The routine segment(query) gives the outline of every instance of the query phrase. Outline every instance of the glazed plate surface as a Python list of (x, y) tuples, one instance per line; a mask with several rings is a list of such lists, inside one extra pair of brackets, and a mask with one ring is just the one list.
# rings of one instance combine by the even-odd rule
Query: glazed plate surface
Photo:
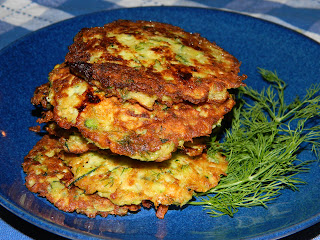
[[(268, 22), (239, 14), (210, 9), (174, 7), (144, 7), (112, 10), (81, 16), (55, 24), (30, 34), (6, 47), (0, 53), (0, 128), (1, 132), (0, 141), (1, 154), (0, 159), (0, 203), (16, 215), (35, 225), (62, 236), (75, 239), (94, 239), (98, 238), (113, 239), (177, 239), (181, 238), (196, 239), (264, 239), (277, 238), (289, 235), (315, 224), (320, 221), (320, 167), (319, 162), (312, 163), (310, 173), (298, 175), (309, 184), (299, 186), (300, 192), (285, 190), (279, 198), (270, 205), (268, 209), (257, 207), (249, 209), (241, 209), (233, 218), (227, 217), (211, 218), (202, 207), (187, 206), (182, 209), (170, 209), (163, 220), (157, 219), (153, 210), (143, 210), (137, 213), (122, 217), (109, 216), (105, 218), (99, 217), (92, 219), (73, 213), (63, 213), (45, 200), (28, 191), (24, 184), (24, 174), (21, 167), (24, 157), (42, 136), (27, 130), (31, 126), (36, 126), (35, 108), (31, 105), (30, 100), (36, 87), (46, 82), (48, 74), (56, 64), (62, 62), (75, 35), (81, 28), (97, 26), (119, 19), (160, 21), (172, 24), (191, 32), (196, 32), (214, 42), (242, 61), (241, 72), (248, 75), (247, 84), (258, 90), (265, 86), (257, 70), (258, 67), (277, 71), (278, 75), (289, 84), (286, 91), (289, 102), (297, 95), (304, 95), (306, 90), (314, 83), (320, 83), (320, 45), (296, 32)], [(303, 151), (299, 156), (302, 160), (316, 159), (309, 151)]]

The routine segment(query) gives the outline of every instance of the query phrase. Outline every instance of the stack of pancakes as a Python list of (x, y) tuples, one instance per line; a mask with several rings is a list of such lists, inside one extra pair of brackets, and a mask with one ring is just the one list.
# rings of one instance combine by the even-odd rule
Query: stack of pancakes
[(47, 134), (26, 157), (23, 166), (27, 174), (26, 185), (32, 192), (36, 192), (45, 197), (61, 210), (82, 212), (92, 218), (98, 214), (105, 216), (109, 214), (123, 215), (130, 211), (137, 211), (141, 204), (145, 207), (155, 206), (158, 218), (163, 218), (170, 205), (182, 206), (190, 200), (195, 192), (205, 192), (217, 185), (221, 175), (226, 173), (227, 163), (219, 153), (213, 158), (206, 155), (206, 139), (212, 132), (213, 128), (219, 125), (224, 115), (230, 111), (235, 103), (228, 90), (242, 85), (246, 76), (238, 76), (240, 64), (237, 59), (213, 43), (197, 34), (192, 34), (172, 25), (156, 22), (119, 20), (100, 27), (82, 29), (74, 38), (74, 43), (70, 46), (64, 63), (56, 65), (49, 75), (49, 82), (37, 88), (32, 99), (33, 105), (41, 105), (45, 109), (44, 116), (38, 122), (47, 124)]

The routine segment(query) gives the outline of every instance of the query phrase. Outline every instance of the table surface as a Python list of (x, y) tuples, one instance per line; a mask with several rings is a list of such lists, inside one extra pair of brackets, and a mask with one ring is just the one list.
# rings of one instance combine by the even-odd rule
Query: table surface
[[(76, 16), (103, 10), (105, 10), (128, 7), (153, 6), (184, 6), (193, 7), (216, 8), (231, 11), (239, 12), (280, 24), (294, 30), (302, 33), (320, 43), (320, 0), (133, 0), (97, 0), (93, 1), (79, 0), (0, 0), (0, 49), (29, 33), (57, 22)], [(36, 227), (29, 223), (17, 217), (13, 214), (0, 206), (0, 239), (24, 240), (37, 239), (52, 239), (59, 240), (66, 239)], [(318, 224), (286, 238), (287, 239), (320, 239), (320, 222)]]

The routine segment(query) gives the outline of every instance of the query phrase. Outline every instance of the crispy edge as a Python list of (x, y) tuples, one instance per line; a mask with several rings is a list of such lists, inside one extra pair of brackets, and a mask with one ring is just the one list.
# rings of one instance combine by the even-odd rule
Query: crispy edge
[[(84, 191), (74, 186), (69, 188), (65, 187), (61, 190), (69, 196), (55, 198), (48, 190), (50, 187), (50, 181), (54, 179), (61, 182), (64, 187), (65, 182), (72, 178), (73, 176), (69, 168), (62, 164), (61, 159), (56, 156), (49, 157), (45, 155), (45, 152), (53, 151), (58, 155), (62, 145), (56, 140), (45, 135), (34, 147), (25, 158), (26, 159), (22, 165), (23, 169), (27, 175), (26, 178), (26, 186), (31, 192), (38, 193), (40, 197), (45, 197), (59, 209), (68, 212), (76, 212), (84, 214), (91, 218), (96, 217), (99, 213), (102, 217), (106, 217), (110, 214), (119, 215), (126, 215), (128, 211), (136, 211), (140, 209), (140, 206), (135, 205), (125, 206), (118, 206), (113, 204), (109, 199), (100, 197), (96, 194), (88, 195), (84, 193)], [(95, 209), (97, 206), (103, 209), (104, 208), (108, 209), (113, 208), (111, 211), (100, 211)], [(45, 159), (41, 162), (36, 160), (39, 153)]]
[[(140, 21), (134, 22), (123, 20), (120, 20), (104, 25), (104, 27), (86, 28), (81, 30), (74, 39), (74, 43), (69, 47), (69, 51), (65, 58), (73, 73), (96, 85), (103, 90), (108, 91), (110, 87), (119, 88), (126, 88), (134, 92), (143, 92), (151, 96), (158, 95), (158, 101), (162, 101), (163, 96), (169, 96), (176, 103), (186, 100), (196, 104), (207, 101), (209, 92), (213, 81), (217, 88), (221, 90), (227, 88), (235, 88), (245, 85), (243, 82), (247, 77), (246, 75), (238, 76), (239, 72), (240, 62), (233, 56), (215, 44), (202, 37), (196, 33), (189, 33), (178, 27), (163, 23)], [(126, 66), (124, 60), (118, 56), (106, 56), (107, 60), (124, 62), (120, 64), (110, 62), (93, 64), (89, 63), (90, 57), (90, 50), (100, 42), (95, 43), (91, 36), (96, 34), (100, 34), (104, 45), (113, 44), (105, 36), (108, 31), (128, 32), (135, 35), (134, 29), (144, 28), (144, 31), (153, 32), (157, 31), (170, 37), (178, 37), (179, 34), (185, 36), (182, 39), (184, 45), (197, 49), (209, 49), (207, 45), (210, 45), (222, 52), (225, 58), (232, 63), (229, 70), (218, 79), (215, 77), (207, 80), (203, 79), (201, 85), (197, 84), (198, 80), (191, 78), (192, 74), (192, 69), (181, 64), (173, 66), (171, 71), (176, 73), (175, 80), (177, 84), (167, 84), (161, 74), (142, 67), (139, 70)], [(200, 99), (193, 98), (191, 92), (198, 88), (207, 93)], [(218, 70), (224, 68), (224, 64), (215, 61), (214, 67)], [(86, 43), (81, 40), (85, 36), (91, 40)], [(145, 29), (145, 25), (153, 26)], [(131, 81), (122, 81), (126, 78)], [(175, 32), (178, 34), (171, 34)]]

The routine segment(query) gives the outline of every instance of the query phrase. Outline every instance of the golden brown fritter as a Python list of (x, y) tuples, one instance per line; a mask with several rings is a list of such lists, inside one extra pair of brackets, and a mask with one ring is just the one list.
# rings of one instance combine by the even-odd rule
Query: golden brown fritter
[[(195, 33), (189, 33), (172, 25), (156, 22), (119, 20), (103, 26), (83, 29), (76, 35), (63, 64), (57, 64), (49, 75), (49, 82), (37, 88), (31, 101), (35, 105), (41, 105), (45, 110), (43, 117), (38, 119), (38, 123), (48, 123), (46, 129), (49, 135), (43, 137), (25, 158), (23, 169), (26, 173), (26, 185), (29, 190), (45, 197), (62, 211), (83, 213), (89, 217), (126, 214), (130, 211), (138, 211), (141, 205), (148, 208), (155, 206), (157, 218), (163, 218), (170, 205), (184, 206), (196, 192), (206, 192), (217, 185), (221, 175), (226, 174), (227, 164), (224, 157), (218, 153), (212, 158), (205, 153), (207, 139), (226, 114), (231, 110), (235, 103), (228, 89), (244, 86), (245, 75), (239, 76), (240, 63), (236, 58), (215, 44)], [(29, 129), (35, 131), (41, 130), (38, 126)]]
[(88, 194), (96, 193), (101, 196), (110, 199), (115, 205), (129, 205), (133, 204), (138, 205), (147, 200), (153, 203), (157, 207), (160, 205), (168, 206), (173, 204), (179, 206), (186, 204), (193, 196), (194, 192), (205, 192), (217, 185), (220, 179), (220, 175), (225, 174), (227, 167), (227, 163), (224, 158), (220, 154), (216, 154), (214, 159), (210, 158), (204, 153), (196, 157), (191, 157), (178, 152), (174, 153), (171, 159), (163, 162), (148, 162), (138, 161), (124, 156), (112, 155), (105, 152), (91, 151), (77, 155), (66, 154), (61, 157), (70, 168), (75, 177), (69, 183), (83, 189)]
[[(55, 122), (51, 122), (47, 125), (46, 129), (49, 134), (55, 136), (59, 138), (59, 141), (62, 145), (65, 152), (78, 154), (83, 153), (89, 151), (96, 151), (100, 150), (97, 146), (90, 142), (82, 136), (76, 128), (66, 129), (60, 128)], [(181, 149), (183, 153), (189, 156), (197, 156), (202, 154), (206, 149), (208, 141), (208, 137), (201, 137), (195, 139), (191, 142), (186, 142)]]
[(158, 22), (140, 21), (135, 22), (124, 20), (119, 20), (100, 27), (82, 29), (74, 38), (74, 42), (70, 47), (65, 59), (73, 73), (83, 78), (108, 93), (121, 98), (133, 100), (148, 108), (152, 109), (156, 101), (170, 106), (174, 103), (186, 101), (196, 104), (207, 102), (223, 102), (228, 98), (227, 89), (240, 87), (246, 76), (239, 76), (239, 61), (233, 56), (215, 44), (195, 33), (188, 33), (178, 27)]
[(56, 123), (52, 122), (51, 121), (48, 125), (47, 123), (46, 129), (49, 134), (49, 135), (56, 136), (59, 140), (59, 141), (62, 145), (64, 151), (70, 153), (78, 154), (83, 153), (89, 151), (96, 151), (100, 149), (97, 146), (90, 142), (82, 136), (76, 128), (66, 129), (60, 128)]
[(171, 204), (181, 206), (187, 203), (192, 197), (194, 192), (205, 192), (218, 184), (221, 175), (225, 174), (227, 167), (227, 161), (218, 153), (213, 160), (205, 154), (197, 157), (190, 157), (181, 153), (176, 153), (172, 159), (161, 163), (142, 162), (108, 153), (104, 151), (91, 151), (81, 154), (71, 154), (63, 150), (63, 146), (56, 138), (45, 135), (34, 147), (25, 158), (23, 169), (26, 174), (26, 186), (31, 192), (38, 193), (40, 197), (45, 197), (59, 209), (63, 211), (81, 213), (91, 217), (98, 215), (105, 217), (109, 214), (118, 215), (125, 215), (130, 211), (138, 211), (141, 203), (144, 207), (150, 208), (153, 204), (156, 209), (157, 218), (163, 218)]
[(126, 215), (128, 211), (136, 211), (140, 209), (140, 207), (136, 205), (118, 206), (114, 204), (107, 198), (98, 196), (97, 194), (88, 195), (84, 191), (75, 186), (66, 187), (64, 184), (74, 177), (69, 168), (65, 165), (63, 163), (59, 156), (61, 154), (62, 148), (61, 144), (56, 140), (45, 135), (34, 147), (25, 158), (23, 165), (23, 169), (27, 175), (26, 178), (26, 186), (31, 192), (38, 193), (40, 197), (45, 197), (59, 209), (63, 211), (70, 212), (75, 211), (86, 215), (89, 217), (94, 217), (98, 214), (104, 217), (108, 216), (108, 214), (121, 215)]
[[(228, 93), (228, 99), (222, 103), (205, 103), (196, 105), (189, 103), (181, 103), (175, 104), (170, 107), (159, 103), (155, 104), (153, 110), (149, 110), (136, 103), (132, 103), (127, 101), (123, 102), (116, 97), (109, 97), (106, 92), (100, 90), (94, 86), (89, 85), (87, 82), (69, 72), (69, 68), (63, 65), (57, 65), (50, 75), (49, 94), (42, 94), (43, 91), (36, 91), (35, 95), (33, 99), (33, 104), (41, 103), (45, 106), (52, 105), (53, 109), (46, 114), (44, 121), (54, 121), (61, 127), (67, 129), (74, 127), (78, 129), (82, 135), (101, 149), (109, 149), (113, 152), (118, 154), (145, 161), (162, 161), (170, 158), (172, 153), (179, 147), (183, 146), (184, 142), (190, 142), (194, 138), (208, 135), (212, 132), (212, 128), (219, 124), (224, 115), (230, 111), (235, 103), (231, 96)], [(46, 99), (48, 103), (42, 101)], [(43, 96), (37, 96), (38, 93)]]

